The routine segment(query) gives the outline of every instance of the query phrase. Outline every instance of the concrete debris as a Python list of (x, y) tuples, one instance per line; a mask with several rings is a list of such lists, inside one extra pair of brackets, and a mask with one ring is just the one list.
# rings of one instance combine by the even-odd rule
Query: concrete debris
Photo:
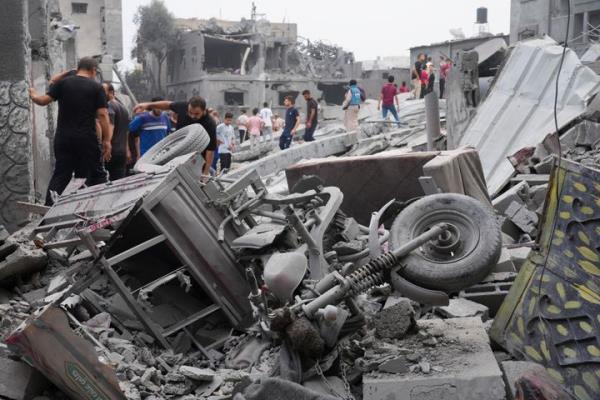
[(4, 354), (0, 354), (0, 392), (3, 398), (14, 400), (28, 400), (42, 394), (50, 385), (49, 381), (39, 372), (29, 365), (23, 362), (10, 359)]
[[(531, 388), (538, 390), (548, 376), (539, 365), (511, 360), (524, 354), (543, 364), (542, 352), (505, 347), (507, 353), (493, 352), (488, 337), (506, 316), (502, 308), (520, 301), (515, 291), (535, 286), (522, 281), (539, 255), (537, 246), (549, 243), (549, 227), (543, 218), (552, 199), (557, 153), (578, 165), (600, 167), (600, 122), (592, 120), (600, 114), (584, 103), (597, 91), (600, 80), (568, 50), (564, 78), (572, 82), (561, 95), (559, 120), (562, 150), (553, 140), (547, 87), (556, 68), (558, 46), (549, 37), (520, 43), (508, 51), (503, 39), (492, 40), (473, 51), (461, 51), (449, 83), (449, 113), (456, 124), (450, 144), (464, 147), (446, 151), (446, 100), (440, 100), (441, 134), (427, 152), (425, 101), (400, 94), (399, 123), (381, 120), (377, 100), (367, 99), (359, 109), (360, 130), (346, 132), (335, 93), (344, 93), (344, 75), (354, 68), (353, 55), (327, 43), (302, 40), (282, 29), (289, 25), (253, 19), (233, 24), (222, 20), (178, 20), (188, 28), (181, 36), (192, 44), (202, 38), (203, 80), (216, 76), (239, 83), (233, 93), (225, 92), (229, 107), (247, 103), (239, 89), (255, 79), (270, 90), (296, 90), (278, 81), (286, 73), (306, 76), (326, 87), (315, 142), (298, 142), (282, 152), (272, 141), (239, 144), (234, 152), (232, 169), (202, 176), (203, 156), (197, 152), (181, 155), (165, 165), (144, 164), (134, 175), (106, 184), (86, 188), (77, 180), (40, 219), (11, 235), (0, 225), (0, 333), (12, 357), (0, 346), (0, 397), (17, 400), (61, 393), (66, 397), (146, 400), (245, 399), (484, 399), (516, 399)], [(585, 218), (596, 214), (571, 192), (560, 199), (575, 204), (579, 226), (556, 231), (553, 244), (577, 238), (585, 260), (564, 274), (581, 283), (594, 281), (597, 244)], [(487, 98), (479, 107), (479, 71), (489, 72), (508, 54)], [(232, 53), (222, 59), (208, 53), (223, 47)], [(548, 383), (550, 393), (560, 399), (561, 387)], [(521, 331), (527, 333), (538, 325), (530, 319)], [(575, 190), (584, 193), (593, 186), (580, 184)], [(491, 231), (498, 240), (482, 240)], [(569, 211), (560, 218), (575, 218)]]
[(458, 298), (456, 299), (451, 299), (448, 306), (439, 307), (436, 309), (437, 313), (446, 318), (456, 318), (479, 317), (484, 322), (489, 319), (489, 311), (487, 307), (481, 304), (462, 298)]
[(374, 316), (372, 323), (376, 333), (379, 338), (396, 339), (401, 339), (416, 325), (415, 316), (415, 312), (409, 299), (389, 296), (382, 310)]
[[(366, 374), (363, 378), (363, 399), (415, 398), (424, 399), (437, 398), (484, 399), (505, 399), (505, 390), (501, 372), (491, 351), (487, 335), (479, 318), (457, 318), (445, 320), (422, 320), (418, 322), (419, 333), (423, 330), (436, 337), (440, 342), (440, 348), (422, 348), (419, 344), (420, 338), (409, 337), (398, 343), (406, 351), (420, 351), (420, 357), (410, 359), (419, 360), (415, 364), (418, 368), (409, 368), (409, 371), (392, 374), (372, 372)], [(405, 393), (407, 397), (398, 397)]]

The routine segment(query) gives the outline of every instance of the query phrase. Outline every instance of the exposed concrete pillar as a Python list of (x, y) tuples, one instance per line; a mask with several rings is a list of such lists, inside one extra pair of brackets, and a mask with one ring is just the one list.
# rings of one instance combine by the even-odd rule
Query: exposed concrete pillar
[(28, 2), (20, 0), (3, 0), (0, 15), (0, 53), (2, 57), (0, 64), (0, 224), (4, 224), (9, 230), (14, 230), (18, 223), (22, 222), (27, 218), (27, 214), (16, 208), (15, 201), (32, 201), (34, 197), (32, 149), (31, 132), (31, 111), (28, 93), (31, 58), (29, 47), (28, 12)]
[(427, 133), (427, 151), (434, 151), (434, 144), (435, 140), (439, 137), (441, 133), (440, 120), (439, 107), (439, 103), (437, 95), (433, 90), (432, 92), (426, 95), (425, 98), (426, 123)]
[(288, 71), (288, 63), (289, 51), (289, 47), (290, 46), (286, 45), (282, 47), (281, 58), (281, 69), (284, 74)]

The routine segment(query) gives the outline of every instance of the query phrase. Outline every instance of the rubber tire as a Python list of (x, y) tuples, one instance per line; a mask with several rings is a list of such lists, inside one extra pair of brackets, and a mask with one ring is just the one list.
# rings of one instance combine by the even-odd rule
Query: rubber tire
[(424, 257), (424, 247), (414, 251), (399, 261), (405, 268), (402, 274), (410, 281), (427, 288), (441, 290), (448, 292), (456, 292), (480, 282), (489, 274), (498, 261), (502, 248), (502, 235), (493, 210), (477, 200), (467, 196), (458, 194), (445, 193), (427, 196), (409, 205), (396, 218), (391, 229), (390, 244), (392, 249), (396, 249), (421, 233), (417, 229), (423, 229), (423, 226), (441, 222), (451, 222), (457, 218), (461, 218), (472, 226), (459, 229), (461, 237), (471, 237), (471, 243), (466, 245), (472, 250), (465, 250), (465, 254), (458, 260), (439, 261)]
[(182, 155), (194, 152), (202, 152), (207, 148), (210, 142), (210, 137), (202, 125), (198, 124), (192, 124), (176, 131), (157, 143), (152, 147), (139, 159), (138, 163), (152, 164), (157, 165), (163, 165), (175, 158)]

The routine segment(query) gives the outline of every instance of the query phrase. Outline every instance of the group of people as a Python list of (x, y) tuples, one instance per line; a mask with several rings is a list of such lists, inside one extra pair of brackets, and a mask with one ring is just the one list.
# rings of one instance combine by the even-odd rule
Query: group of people
[[(32, 102), (40, 106), (46, 106), (55, 101), (59, 103), (56, 133), (54, 143), (55, 166), (46, 195), (46, 205), (52, 205), (57, 195), (61, 195), (73, 177), (85, 179), (88, 186), (99, 184), (125, 177), (128, 169), (153, 146), (162, 140), (171, 132), (193, 124), (200, 124), (206, 131), (210, 139), (209, 144), (202, 154), (204, 158), (203, 175), (213, 174), (219, 159), (222, 172), (231, 167), (231, 154), (239, 143), (249, 139), (253, 147), (260, 136), (269, 141), (273, 140), (273, 132), (280, 132), (279, 145), (281, 150), (288, 149), (301, 123), (300, 114), (295, 107), (295, 99), (289, 95), (285, 99), (285, 120), (272, 112), (267, 103), (263, 104), (263, 110), (254, 109), (251, 117), (245, 111), (236, 119), (237, 135), (234, 126), (234, 115), (228, 111), (220, 122), (218, 112), (208, 108), (206, 101), (197, 95), (186, 102), (175, 102), (156, 97), (150, 102), (137, 104), (133, 110), (133, 119), (125, 106), (116, 96), (114, 87), (109, 83), (100, 84), (97, 79), (98, 62), (94, 58), (86, 57), (80, 60), (76, 70), (66, 72), (53, 77), (45, 94), (37, 94), (34, 88), (29, 89)], [(307, 105), (307, 109), (303, 139), (308, 142), (313, 141), (318, 122), (318, 105), (308, 89), (302, 93)]]
[(423, 53), (419, 53), (418, 55), (411, 73), (413, 85), (413, 93), (415, 98), (420, 99), (424, 98), (428, 94), (434, 91), (434, 86), (436, 77), (435, 73), (439, 69), (439, 93), (440, 99), (444, 98), (445, 84), (452, 67), (452, 62), (448, 57), (440, 56), (440, 62), (437, 70), (434, 64), (432, 57), (429, 57)]

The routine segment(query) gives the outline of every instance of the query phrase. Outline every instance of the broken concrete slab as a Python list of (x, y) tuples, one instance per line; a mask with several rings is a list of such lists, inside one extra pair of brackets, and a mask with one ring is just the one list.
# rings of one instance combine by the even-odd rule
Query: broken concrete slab
[(533, 211), (529, 210), (525, 204), (521, 204), (515, 201), (514, 200), (508, 207), (505, 211), (505, 215), (518, 227), (524, 232), (534, 237), (537, 235), (537, 226), (539, 219), (538, 215)]
[(31, 273), (45, 269), (47, 262), (47, 255), (42, 249), (27, 249), (22, 246), (18, 246), (13, 252), (6, 257), (4, 261), (0, 262), (0, 281), (19, 275)]
[(415, 325), (415, 312), (409, 299), (400, 297), (389, 296), (382, 310), (373, 317), (372, 322), (376, 334), (379, 338), (400, 339), (404, 337)]
[(12, 400), (27, 400), (42, 394), (44, 390), (50, 386), (49, 382), (43, 375), (27, 364), (23, 362), (10, 359), (0, 354), (0, 397)]
[(216, 374), (213, 370), (205, 368), (198, 368), (190, 366), (181, 366), (179, 369), (179, 373), (184, 376), (195, 381), (200, 381), (209, 382), (213, 380)]
[(505, 192), (497, 197), (491, 202), (496, 211), (503, 214), (505, 213), (507, 208), (514, 202), (524, 204), (529, 197), (529, 191), (530, 189), (528, 184), (526, 181), (522, 181), (513, 186)]
[(450, 299), (450, 305), (436, 308), (437, 313), (447, 318), (455, 318), (478, 317), (485, 322), (489, 317), (489, 311), (487, 307), (481, 304), (462, 298), (457, 298), (453, 299)]
[(405, 373), (409, 371), (407, 359), (404, 357), (399, 357), (388, 360), (383, 363), (379, 365), (378, 369), (379, 371), (393, 374), (401, 373)]
[(479, 318), (457, 318), (445, 320), (418, 320), (419, 331), (424, 330), (435, 331), (446, 340), (452, 341), (453, 345), (444, 347), (443, 351), (436, 351), (436, 360), (421, 360), (420, 363), (428, 364), (408, 372), (399, 374), (382, 374), (374, 372), (363, 375), (363, 400), (409, 400), (420, 399), (505, 400), (505, 390), (501, 372), (497, 364), (490, 346), (488, 337)]
[(505, 384), (507, 389), (507, 396), (508, 400), (516, 400), (516, 381), (522, 376), (524, 372), (531, 371), (540, 371), (545, 373), (545, 369), (542, 365), (526, 361), (505, 361), (500, 364), (504, 375)]
[(24, 293), (23, 292), (22, 296), (28, 303), (33, 304), (44, 298), (46, 295), (46, 290), (47, 289), (43, 288)]

